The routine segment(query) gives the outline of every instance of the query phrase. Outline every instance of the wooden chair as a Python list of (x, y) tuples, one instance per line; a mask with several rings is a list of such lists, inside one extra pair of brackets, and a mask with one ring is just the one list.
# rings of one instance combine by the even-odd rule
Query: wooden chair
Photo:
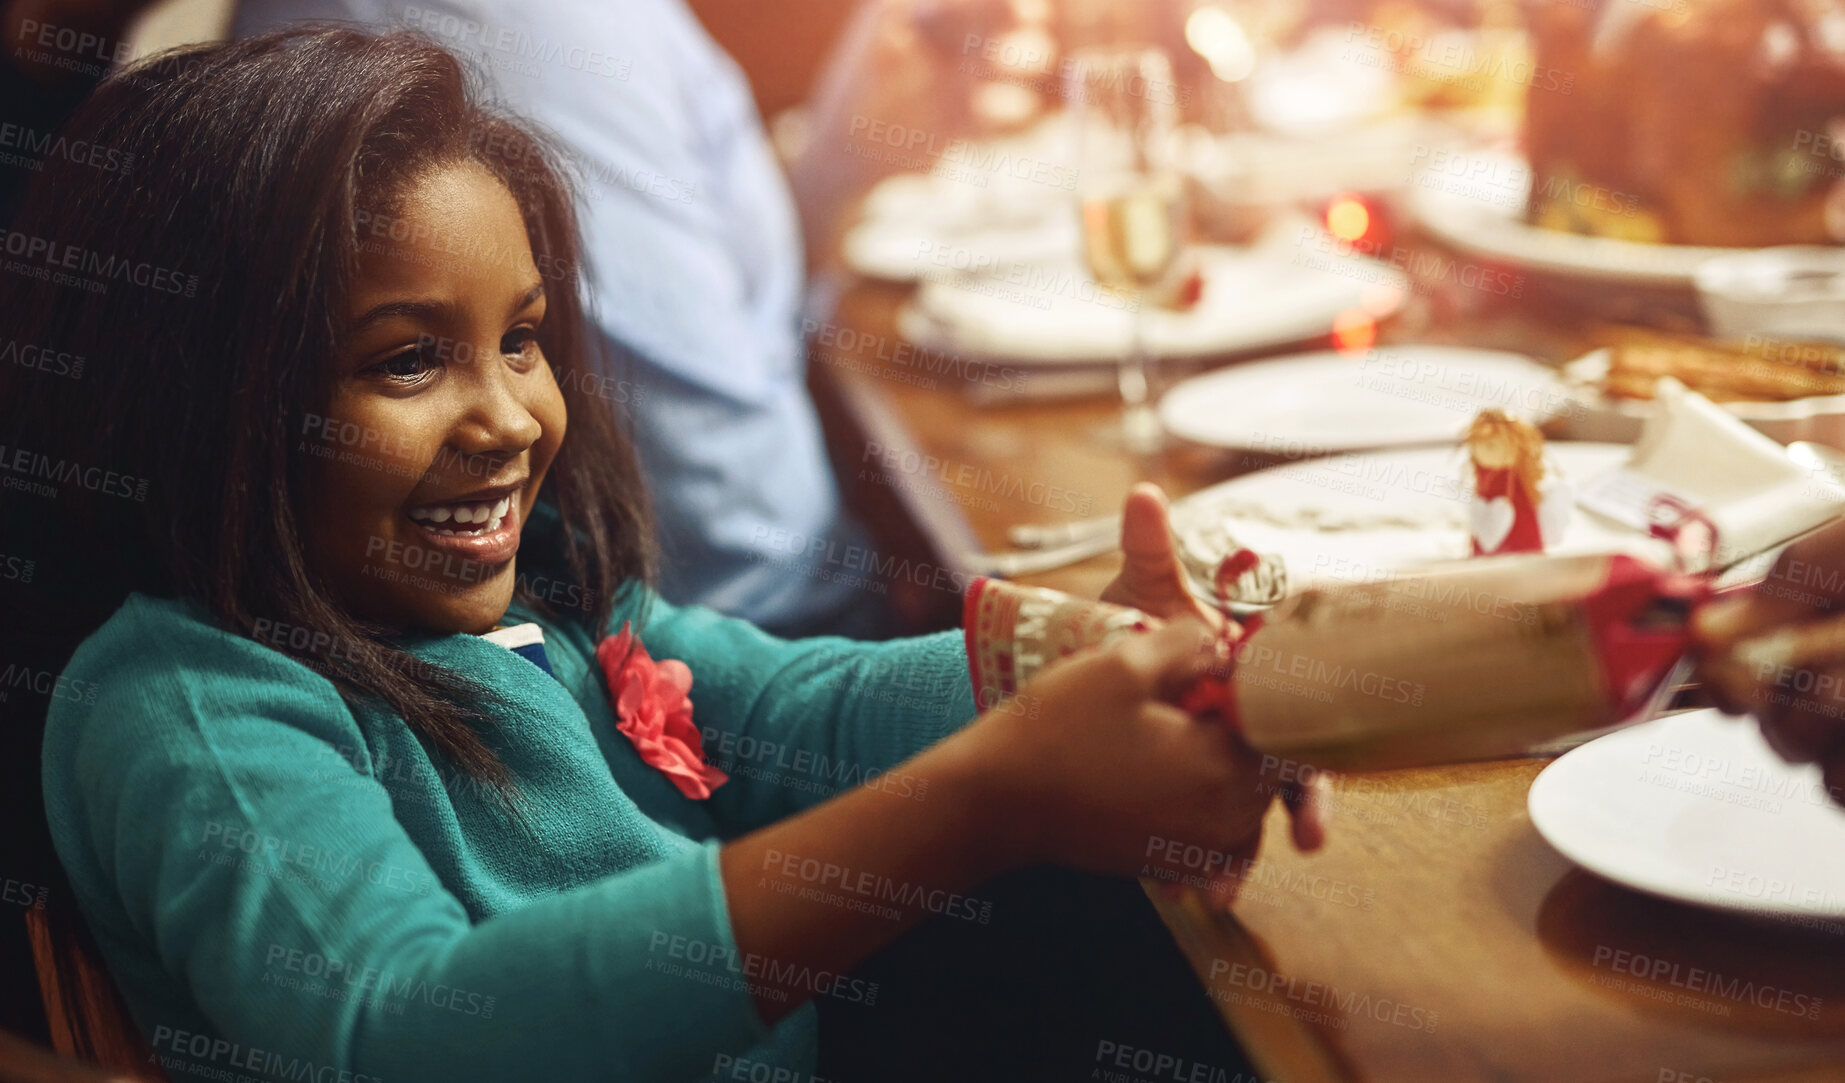
[[(26, 911), (27, 928), (40, 990), (54, 1048), (65, 1057), (115, 1073), (113, 1077), (165, 1082), (168, 1078), (153, 1057), (152, 1050), (136, 1026), (111, 975), (84, 936), (71, 936), (61, 950), (49, 911), (37, 908)], [(103, 1077), (72, 1074), (70, 1080)]]
[(0, 1083), (119, 1083), (125, 1078), (101, 1068), (59, 1055), (20, 1036), (0, 1030)]

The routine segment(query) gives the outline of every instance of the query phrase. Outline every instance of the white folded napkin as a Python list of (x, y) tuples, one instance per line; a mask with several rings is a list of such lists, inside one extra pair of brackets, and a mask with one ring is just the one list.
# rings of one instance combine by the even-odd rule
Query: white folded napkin
[(1692, 568), (1721, 567), (1763, 552), (1819, 526), (1845, 512), (1845, 489), (1823, 460), (1801, 446), (1786, 448), (1674, 379), (1660, 380), (1655, 395), (1656, 403), (1625, 467), (1601, 476), (1580, 491), (1579, 505), (1640, 532), (1675, 507), (1691, 508), (1717, 528), (1715, 552), (1690, 554)]

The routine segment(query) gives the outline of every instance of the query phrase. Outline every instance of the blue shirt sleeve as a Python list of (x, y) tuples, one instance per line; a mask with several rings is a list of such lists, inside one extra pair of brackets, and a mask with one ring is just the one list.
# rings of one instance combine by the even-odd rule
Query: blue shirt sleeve
[(679, 608), (655, 599), (640, 636), (655, 659), (678, 658), (692, 668), (694, 721), (700, 728), (707, 759), (732, 777), (707, 802), (723, 831), (730, 836), (774, 821), (857, 785), (868, 785), (906, 797), (926, 800), (928, 781), (903, 770), (901, 763), (965, 725), (976, 713), (961, 634), (947, 633), (873, 644), (826, 636), (796, 641), (779, 640), (744, 622), (698, 607)]

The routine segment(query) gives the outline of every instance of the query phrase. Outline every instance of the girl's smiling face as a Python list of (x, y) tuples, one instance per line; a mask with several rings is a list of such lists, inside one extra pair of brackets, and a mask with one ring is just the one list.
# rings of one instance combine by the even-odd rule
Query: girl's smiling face
[(310, 559), (354, 615), (395, 628), (476, 634), (492, 630), (512, 600), (519, 537), (566, 431), (565, 402), (536, 338), (546, 310), (543, 281), (531, 253), (525, 223), (511, 192), (482, 166), (469, 162), (435, 168), (407, 185), (378, 240), (367, 230), (333, 367), (328, 417), (308, 423), (309, 450), (317, 455), (307, 528)]

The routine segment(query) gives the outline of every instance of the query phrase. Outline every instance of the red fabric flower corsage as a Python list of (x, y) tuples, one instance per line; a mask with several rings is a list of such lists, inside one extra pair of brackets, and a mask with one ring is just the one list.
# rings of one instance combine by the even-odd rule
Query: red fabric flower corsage
[(706, 763), (700, 736), (692, 721), (691, 672), (683, 662), (673, 660), (655, 661), (625, 623), (620, 634), (605, 638), (597, 647), (596, 656), (605, 674), (618, 721), (616, 728), (632, 742), (644, 761), (664, 773), (686, 797), (699, 800), (710, 797), (714, 789), (728, 781), (726, 773)]

